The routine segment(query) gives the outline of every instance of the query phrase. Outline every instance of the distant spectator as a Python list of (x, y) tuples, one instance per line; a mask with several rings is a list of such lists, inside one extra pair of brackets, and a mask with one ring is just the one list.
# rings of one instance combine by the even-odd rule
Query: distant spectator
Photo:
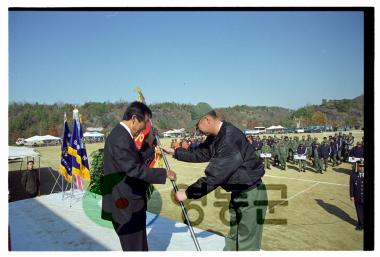
[(174, 141), (174, 147), (172, 148), (176, 149), (180, 147), (180, 144), (176, 138)]
[[(348, 156), (356, 158), (361, 159), (360, 162), (364, 162), (364, 150), (361, 144), (362, 143), (358, 141), (356, 146), (350, 151), (350, 155)], [(356, 164), (354, 162), (352, 165), (352, 169), (354, 172), (356, 168)]]
[(38, 195), (39, 191), (40, 182), (37, 170), (35, 169), (34, 168), (34, 161), (28, 161), (27, 164), (27, 170), (22, 174), (21, 183), (30, 198), (36, 197)]
[(184, 138), (183, 138), (181, 143), (181, 147), (185, 149), (188, 149), (189, 147), (189, 145), (186, 139)]

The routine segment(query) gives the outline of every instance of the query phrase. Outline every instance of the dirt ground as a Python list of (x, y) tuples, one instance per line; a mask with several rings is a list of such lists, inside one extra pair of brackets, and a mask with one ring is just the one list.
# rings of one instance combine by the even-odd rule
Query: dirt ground
[[(361, 250), (363, 246), (363, 231), (355, 231), (356, 215), (354, 204), (349, 200), (349, 177), (351, 166), (348, 162), (336, 167), (328, 166), (328, 171), (324, 174), (316, 174), (309, 164), (307, 171), (303, 173), (298, 172), (296, 165), (289, 164), (286, 172), (273, 167), (266, 171), (263, 181), (269, 187), (268, 194), (270, 207), (266, 215), (266, 221), (264, 228), (262, 246), (263, 250)], [(228, 212), (221, 211), (228, 206), (229, 194), (222, 190), (216, 190), (201, 199), (185, 203), (194, 226), (223, 235), (228, 234)], [(157, 190), (149, 203), (149, 211), (158, 212), (163, 216), (176, 220), (182, 220), (180, 207), (172, 201), (172, 185), (168, 180), (165, 185), (155, 185)], [(204, 169), (208, 163), (194, 164), (179, 162), (168, 156), (169, 165), (177, 174), (177, 184), (181, 188), (191, 184), (198, 178), (204, 175)], [(60, 146), (55, 146), (34, 148), (41, 153), (40, 167), (50, 167), (57, 170), (60, 162)], [(86, 144), (88, 155), (97, 149), (103, 147), (102, 143)], [(20, 169), (20, 163), (8, 165), (10, 171)], [(353, 131), (356, 140), (361, 140), (363, 131)], [(318, 133), (312, 135), (320, 139), (333, 133)], [(164, 145), (169, 145), (171, 139), (161, 139)], [(303, 134), (297, 134), (300, 138)], [(27, 167), (24, 162), (23, 168)], [(275, 207), (270, 205), (276, 203)]]

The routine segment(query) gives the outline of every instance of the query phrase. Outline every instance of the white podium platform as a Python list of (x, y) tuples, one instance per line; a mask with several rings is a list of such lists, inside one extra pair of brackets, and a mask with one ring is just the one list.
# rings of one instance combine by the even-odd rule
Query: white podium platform
[[(114, 231), (110, 222), (99, 219), (101, 198), (87, 195), (83, 198), (79, 197), (72, 202), (72, 206), (70, 208), (70, 199), (62, 200), (62, 193), (57, 193), (30, 199), (9, 203), (9, 219), (12, 251), (121, 251), (119, 239)], [(196, 251), (195, 246), (186, 225), (148, 212), (147, 215), (147, 228), (149, 251)], [(223, 250), (225, 245), (223, 237), (201, 229), (193, 228), (197, 237), (202, 250)], [(97, 206), (90, 207), (87, 203), (89, 200), (93, 202), (96, 201)], [(90, 199), (85, 197), (93, 197)]]

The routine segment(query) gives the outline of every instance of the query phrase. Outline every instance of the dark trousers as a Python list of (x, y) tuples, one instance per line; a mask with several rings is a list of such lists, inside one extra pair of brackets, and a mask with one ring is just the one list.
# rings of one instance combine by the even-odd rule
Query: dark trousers
[(364, 223), (364, 204), (355, 202), (355, 206), (358, 219), (358, 224), (357, 226), (359, 227), (363, 227)]
[(29, 198), (33, 198), (37, 196), (38, 195), (38, 191), (35, 193), (31, 193), (27, 192)]
[[(147, 240), (146, 227), (140, 230), (133, 233), (130, 233), (122, 235), (118, 235), (121, 245), (123, 251), (148, 251), (148, 245)], [(117, 232), (118, 225), (117, 224), (113, 222), (113, 225), (116, 232)]]

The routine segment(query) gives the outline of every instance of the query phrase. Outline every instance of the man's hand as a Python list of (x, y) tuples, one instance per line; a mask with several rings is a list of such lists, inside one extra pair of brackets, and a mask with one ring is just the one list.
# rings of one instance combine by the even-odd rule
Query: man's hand
[(173, 155), (175, 150), (171, 148), (167, 147), (161, 147), (161, 148), (166, 154)]
[(351, 197), (350, 200), (353, 201), (354, 201), (354, 197)]
[(167, 171), (167, 176), (171, 181), (175, 181), (176, 179), (176, 173), (174, 171), (170, 170)]
[(178, 202), (185, 201), (187, 198), (186, 192), (184, 192), (178, 191), (177, 193), (176, 191), (175, 197)]

